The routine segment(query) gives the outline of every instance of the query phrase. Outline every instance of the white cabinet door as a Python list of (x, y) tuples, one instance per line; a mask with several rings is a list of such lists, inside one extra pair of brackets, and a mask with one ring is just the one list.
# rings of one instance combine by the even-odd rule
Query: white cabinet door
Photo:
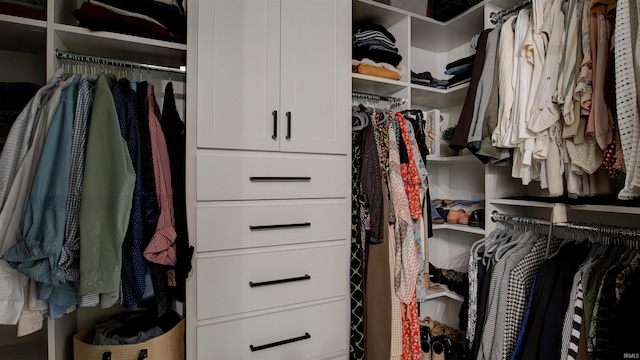
[(257, 150), (279, 150), (279, 142), (277, 130), (274, 134), (274, 121), (272, 112), (279, 110), (280, 85), (280, 0), (209, 0), (200, 2), (198, 14), (198, 73), (197, 146), (203, 148), (215, 148)]
[[(282, 0), (281, 5), (281, 70), (282, 74), (281, 93), (281, 109), (283, 117), (280, 129), (280, 150), (290, 152), (345, 154), (349, 152), (350, 101), (351, 17), (351, 2), (343, 0)], [(290, 114), (290, 127), (288, 123), (287, 114)]]

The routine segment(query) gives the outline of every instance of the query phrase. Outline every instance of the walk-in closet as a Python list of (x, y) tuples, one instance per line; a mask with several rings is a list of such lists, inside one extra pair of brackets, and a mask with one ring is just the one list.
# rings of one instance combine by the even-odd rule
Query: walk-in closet
[(184, 359), (189, 360), (491, 360), (640, 359), (640, 311), (640, 152), (640, 5), (631, 0), (0, 0), (0, 360)]

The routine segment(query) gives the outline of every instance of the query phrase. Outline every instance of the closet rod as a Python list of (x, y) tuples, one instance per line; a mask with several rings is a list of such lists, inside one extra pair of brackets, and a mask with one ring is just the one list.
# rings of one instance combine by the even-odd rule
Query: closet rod
[(498, 12), (497, 13), (493, 12), (490, 15), (490, 17), (492, 24), (496, 24), (503, 19), (503, 17), (512, 13), (516, 12), (525, 7), (531, 5), (532, 1), (533, 0), (526, 0), (522, 2), (515, 5), (511, 7)]
[(370, 100), (383, 101), (402, 104), (406, 103), (407, 100), (403, 98), (393, 97), (366, 93), (356, 92), (352, 92), (352, 98), (365, 99)]
[[(616, 237), (614, 236), (640, 237), (640, 229), (596, 224), (592, 224), (569, 222), (564, 223), (554, 223), (553, 227), (561, 227), (568, 230), (577, 231), (590, 232), (602, 235)], [(500, 213), (494, 210), (491, 214), (491, 218), (492, 222), (507, 222), (520, 225), (541, 226), (551, 226), (550, 222), (546, 220), (521, 216)]]
[(55, 54), (57, 58), (66, 60), (79, 61), (100, 64), (115, 66), (128, 67), (140, 69), (152, 70), (182, 74), (186, 74), (186, 69), (168, 67), (156, 65), (146, 64), (123, 60), (90, 55), (83, 54), (65, 51), (60, 51), (56, 49)]

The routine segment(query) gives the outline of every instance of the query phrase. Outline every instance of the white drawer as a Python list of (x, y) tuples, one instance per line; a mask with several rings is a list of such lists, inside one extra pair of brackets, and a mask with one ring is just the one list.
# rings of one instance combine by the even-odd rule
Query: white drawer
[(334, 200), (283, 200), (252, 202), (219, 202), (197, 203), (196, 214), (197, 250), (200, 252), (302, 243), (345, 239), (348, 235), (348, 216), (346, 199)]
[(218, 200), (251, 200), (309, 198), (346, 198), (349, 194), (348, 188), (349, 168), (346, 156), (312, 155), (227, 151), (217, 151), (215, 152), (200, 152), (197, 156), (197, 200), (201, 201)]
[(263, 309), (332, 297), (345, 295), (347, 291), (347, 255), (346, 241), (329, 245), (324, 244), (310, 248), (286, 250), (268, 249), (258, 252), (233, 255), (219, 255), (197, 259), (197, 316), (199, 320)]
[[(345, 351), (347, 346), (347, 312), (345, 300), (319, 305), (234, 321), (199, 327), (197, 331), (197, 351), (198, 359), (235, 360), (297, 360), (314, 359), (324, 355)], [(250, 346), (257, 347), (297, 338), (300, 340), (252, 352)], [(302, 339), (307, 333), (309, 338)]]

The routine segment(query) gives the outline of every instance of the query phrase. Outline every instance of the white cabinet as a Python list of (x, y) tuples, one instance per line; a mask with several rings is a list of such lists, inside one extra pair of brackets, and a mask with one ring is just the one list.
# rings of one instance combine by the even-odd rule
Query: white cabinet
[(350, 111), (348, 102), (350, 41), (348, 36), (350, 7), (348, 1), (334, 0), (213, 0), (199, 3), (198, 42), (198, 101), (197, 142), (198, 148), (212, 148), (337, 154), (348, 154), (348, 120)]
[(187, 173), (190, 237), (196, 248), (193, 273), (188, 282), (187, 309), (187, 359), (320, 359), (346, 355), (348, 320), (347, 302), (348, 282), (349, 191), (350, 113), (350, 45), (351, 3), (344, 0), (203, 0), (189, 3), (189, 9), (197, 15), (189, 34), (189, 91), (196, 94), (197, 103), (190, 103), (196, 114), (187, 125)]

